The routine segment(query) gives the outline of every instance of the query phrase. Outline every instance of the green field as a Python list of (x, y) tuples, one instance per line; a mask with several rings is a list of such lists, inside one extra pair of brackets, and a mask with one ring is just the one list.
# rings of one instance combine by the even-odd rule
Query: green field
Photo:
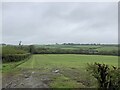
[(44, 54), (46, 55), (33, 55), (33, 57), (29, 60), (23, 64), (18, 67), (27, 68), (39, 68), (46, 67), (51, 68), (56, 66), (60, 67), (64, 67), (73, 68), (71, 67), (76, 68), (83, 68), (85, 67), (87, 63), (95, 63), (93, 62), (105, 63), (105, 64), (117, 66), (118, 62), (117, 64), (118, 60), (118, 57), (114, 56), (110, 56), (94, 55), (77, 55), (67, 54), (69, 55), (61, 54), (57, 54), (59, 55), (53, 54), (48, 54), (50, 55)]
[(76, 49), (84, 49), (85, 50), (92, 49), (100, 51), (107, 51), (118, 50), (118, 46), (116, 44), (114, 45), (115, 44), (111, 45), (63, 45), (60, 44), (56, 45), (35, 45), (36, 48), (53, 48), (66, 49), (73, 49), (71, 50)]
[[(48, 75), (51, 80), (51, 81), (48, 85), (50, 86), (48, 87), (59, 88), (74, 88), (92, 87), (97, 87), (96, 81), (92, 76), (88, 75), (90, 74), (86, 71), (87, 63), (92, 63), (97, 62), (107, 64), (110, 66), (112, 65), (114, 66), (118, 66), (118, 57), (116, 56), (112, 56), (92, 55), (88, 55), (70, 54), (39, 54), (37, 55), (33, 55), (30, 59), (25, 62), (21, 64), (20, 63), (23, 61), (18, 62), (14, 63), (9, 63), (3, 64), (3, 73), (4, 71), (9, 72), (14, 72), (11, 70), (17, 70), (18, 73), (21, 70), (30, 70), (31, 72), (33, 71), (41, 73), (46, 73), (44, 74)], [(56, 70), (59, 70), (59, 73), (55, 74), (56, 75), (51, 74), (51, 73)], [(15, 66), (16, 63), (20, 65), (17, 66), (15, 67)], [(14, 67), (16, 68), (12, 69)]]

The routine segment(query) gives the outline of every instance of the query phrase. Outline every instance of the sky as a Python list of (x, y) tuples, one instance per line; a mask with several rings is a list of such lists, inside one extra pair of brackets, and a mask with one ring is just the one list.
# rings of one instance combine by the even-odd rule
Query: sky
[(94, 2), (75, 2), (77, 3), (69, 2), (20, 2), (4, 2), (2, 5), (2, 33), (2, 41), (3, 43), (12, 44), (18, 44), (20, 40), (24, 44), (44, 44), (65, 43), (100, 43), (109, 44), (118, 43), (118, 8), (117, 3), (109, 2), (98, 2), (100, 3)]

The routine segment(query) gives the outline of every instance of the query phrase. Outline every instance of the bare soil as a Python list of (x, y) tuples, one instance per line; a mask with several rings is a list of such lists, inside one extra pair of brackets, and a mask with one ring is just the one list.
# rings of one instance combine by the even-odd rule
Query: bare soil
[(49, 84), (52, 80), (52, 77), (56, 76), (58, 74), (54, 72), (49, 72), (49, 73), (47, 72), (43, 73), (45, 72), (41, 72), (38, 70), (21, 70), (21, 72), (16, 74), (17, 73), (12, 72), (14, 73), (8, 73), (10, 74), (3, 75), (2, 80), (3, 81), (2, 84), (2, 88), (50, 88)]

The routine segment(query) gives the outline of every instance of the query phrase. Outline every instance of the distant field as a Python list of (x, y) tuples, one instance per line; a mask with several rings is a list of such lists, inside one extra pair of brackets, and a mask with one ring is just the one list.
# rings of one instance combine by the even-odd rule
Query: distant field
[[(18, 70), (27, 70), (27, 71), (31, 70), (31, 72), (37, 72), (42, 73), (38, 78), (38, 80), (41, 76), (42, 74), (45, 78), (46, 77), (45, 75), (51, 79), (50, 83), (48, 84), (50, 87), (57, 88), (76, 88), (93, 87), (97, 87), (96, 81), (92, 76), (88, 75), (90, 74), (86, 71), (87, 63), (92, 63), (96, 62), (108, 64), (109, 66), (113, 65), (114, 66), (118, 66), (118, 58), (117, 56), (113, 56), (91, 55), (86, 55), (68, 54), (43, 54), (39, 55), (33, 55), (30, 59), (16, 67), (18, 73)], [(3, 70), (5, 70), (11, 72), (12, 65), (15, 65), (15, 63), (9, 63), (7, 64), (3, 64)], [(59, 72), (55, 74), (54, 73), (55, 70), (59, 70)], [(11, 67), (7, 67), (10, 65), (11, 65)], [(18, 63), (17, 61), (16, 63)]]
[(81, 45), (75, 44), (71, 45), (55, 44), (51, 45), (53, 44), (49, 45), (25, 45), (21, 46), (15, 45), (17, 46), (13, 45), (4, 45), (2, 48), (3, 52), (2, 50), (2, 55), (11, 54), (19, 54), (24, 53), (22, 54), (26, 53), (39, 54), (80, 54), (95, 55), (110, 55), (117, 56), (119, 55), (118, 51), (118, 47), (117, 44), (110, 45), (104, 44), (106, 45), (101, 44), (100, 46), (99, 44), (97, 45), (98, 44), (94, 45), (95, 44), (91, 45), (92, 44), (85, 45)]
[(36, 48), (53, 48), (66, 49), (73, 49), (71, 50), (76, 49), (82, 49), (86, 50), (91, 49), (101, 51), (109, 51), (118, 50), (118, 46), (116, 45), (63, 45), (59, 44), (57, 45), (35, 45)]

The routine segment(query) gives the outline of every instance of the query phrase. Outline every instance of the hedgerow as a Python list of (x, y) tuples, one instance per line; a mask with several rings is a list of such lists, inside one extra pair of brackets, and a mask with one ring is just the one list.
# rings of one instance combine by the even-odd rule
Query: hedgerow
[(23, 50), (17, 46), (8, 46), (10, 45), (2, 47), (2, 55), (1, 54), (0, 56), (2, 56), (2, 60), (3, 63), (8, 62), (15, 62), (23, 60), (30, 57), (31, 55), (31, 54), (24, 50)]
[(2, 57), (2, 61), (3, 63), (8, 62), (16, 62), (22, 60), (23, 60), (30, 57), (32, 55), (28, 53), (26, 54), (11, 54), (3, 55)]

